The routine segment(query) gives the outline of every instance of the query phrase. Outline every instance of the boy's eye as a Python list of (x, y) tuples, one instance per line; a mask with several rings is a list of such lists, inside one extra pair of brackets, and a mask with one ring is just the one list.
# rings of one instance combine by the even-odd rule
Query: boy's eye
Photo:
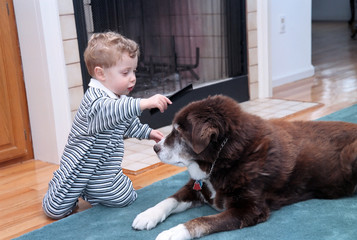
[(135, 73), (136, 71), (136, 69), (132, 70), (127, 70), (122, 72), (123, 75), (127, 75), (131, 73), (131, 72)]

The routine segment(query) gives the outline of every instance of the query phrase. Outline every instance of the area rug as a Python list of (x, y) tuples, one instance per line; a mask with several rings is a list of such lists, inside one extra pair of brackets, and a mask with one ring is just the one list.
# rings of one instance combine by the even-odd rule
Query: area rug
[(319, 119), (317, 120), (330, 121), (343, 121), (348, 122), (357, 123), (357, 104), (354, 105), (330, 114)]
[[(183, 172), (153, 184), (137, 191), (139, 197), (131, 206), (123, 208), (110, 208), (102, 206), (97, 206), (82, 212), (74, 214), (68, 217), (26, 234), (16, 239), (22, 240), (49, 239), (53, 240), (60, 239), (142, 239), (149, 240), (153, 239), (162, 231), (193, 218), (218, 213), (208, 206), (191, 209), (185, 212), (173, 215), (150, 231), (136, 231), (131, 228), (131, 224), (136, 215), (176, 192), (179, 188), (185, 184), (189, 177), (187, 172)], [(241, 239), (250, 240), (264, 240), (269, 239), (280, 240), (300, 240), (304, 239), (315, 240), (321, 239), (328, 240), (351, 240), (357, 239), (357, 196), (335, 200), (310, 200), (294, 204), (273, 212), (267, 221), (258, 225), (238, 230), (213, 234), (202, 238), (206, 240), (210, 239), (231, 240)], [(318, 120), (357, 122), (357, 104), (324, 117)]]

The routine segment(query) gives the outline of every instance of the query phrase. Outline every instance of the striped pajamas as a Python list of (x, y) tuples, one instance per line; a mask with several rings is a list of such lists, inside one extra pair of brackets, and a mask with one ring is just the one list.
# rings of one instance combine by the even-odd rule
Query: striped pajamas
[(59, 169), (55, 171), (52, 179), (49, 183), (49, 187), (42, 204), (45, 214), (51, 218), (58, 219), (68, 215), (75, 209), (79, 196), (93, 205), (100, 204), (112, 207), (123, 207), (129, 205), (137, 198), (137, 194), (133, 188), (131, 180), (122, 172), (121, 164), (124, 153), (124, 136), (129, 137), (134, 137), (139, 139), (148, 138), (152, 129), (146, 124), (141, 124), (137, 116), (141, 115), (140, 104), (140, 99), (123, 96), (117, 99), (113, 98), (108, 91), (98, 88), (90, 87), (86, 92), (74, 120), (70, 134), (62, 156)]

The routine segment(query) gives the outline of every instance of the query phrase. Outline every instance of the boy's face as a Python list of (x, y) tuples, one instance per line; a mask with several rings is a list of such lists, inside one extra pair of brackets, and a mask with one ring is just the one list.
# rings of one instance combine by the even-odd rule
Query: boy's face
[(133, 89), (136, 83), (136, 78), (135, 73), (137, 66), (138, 61), (137, 57), (131, 58), (128, 53), (124, 53), (121, 59), (113, 66), (109, 68), (102, 68), (103, 73), (102, 76), (98, 77), (98, 80), (100, 80), (104, 86), (110, 90), (117, 95), (126, 95), (130, 93)]

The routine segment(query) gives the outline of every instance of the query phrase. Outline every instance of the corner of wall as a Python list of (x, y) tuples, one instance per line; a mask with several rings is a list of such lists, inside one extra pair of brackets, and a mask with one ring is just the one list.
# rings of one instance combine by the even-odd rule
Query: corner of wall
[(62, 41), (64, 52), (68, 86), (69, 97), (71, 116), (72, 121), (75, 114), (79, 107), (80, 102), (83, 97), (83, 86), (79, 52), (77, 38), (77, 34), (75, 22), (73, 3), (72, 0), (57, 0), (58, 5), (60, 22), (62, 35)]
[(259, 92), (258, 69), (258, 50), (257, 27), (257, 0), (247, 0), (246, 3), (247, 4), (246, 11), (247, 25), (248, 59), (248, 69), (249, 91), (249, 95), (251, 100), (259, 97)]

